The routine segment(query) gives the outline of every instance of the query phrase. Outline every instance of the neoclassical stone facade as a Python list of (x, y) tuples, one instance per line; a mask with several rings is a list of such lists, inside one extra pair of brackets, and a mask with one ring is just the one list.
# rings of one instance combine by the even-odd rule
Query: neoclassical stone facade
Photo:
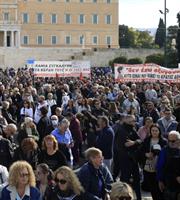
[(119, 48), (118, 41), (118, 0), (0, 0), (0, 47), (55, 47), (59, 48), (63, 47), (82, 48), (110, 48), (108, 47)]

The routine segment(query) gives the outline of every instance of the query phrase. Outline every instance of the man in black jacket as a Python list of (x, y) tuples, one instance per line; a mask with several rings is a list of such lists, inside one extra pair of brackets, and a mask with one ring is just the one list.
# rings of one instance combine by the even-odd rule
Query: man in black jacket
[(40, 108), (41, 116), (41, 117), (37, 125), (37, 129), (40, 137), (39, 140), (39, 144), (40, 146), (42, 142), (44, 137), (48, 134), (48, 127), (49, 127), (51, 123), (49, 117), (47, 116), (48, 112), (48, 108), (46, 107), (42, 107)]
[(3, 101), (2, 104), (2, 109), (1, 113), (2, 111), (2, 116), (6, 119), (8, 123), (11, 123), (16, 124), (16, 122), (12, 117), (12, 116), (8, 110), (9, 108), (9, 102), (7, 101)]
[(6, 139), (1, 136), (0, 137), (0, 164), (8, 168), (9, 168), (10, 164), (11, 164), (14, 151), (11, 143), (8, 139)]
[(137, 200), (141, 200), (140, 181), (139, 169), (138, 165), (137, 154), (136, 154), (138, 147), (141, 142), (141, 141), (135, 129), (135, 124), (136, 120), (134, 115), (128, 115), (124, 118), (124, 122), (123, 124), (116, 133), (114, 143), (114, 169), (113, 173), (114, 179), (116, 179), (120, 172), (120, 180), (127, 183), (132, 184), (133, 187), (135, 191), (137, 198)]
[(164, 193), (164, 199), (167, 200), (179, 200), (180, 194), (180, 133), (176, 131), (171, 131), (168, 136), (168, 145), (161, 150), (158, 160), (157, 165), (157, 178), (159, 182), (159, 186), (160, 190)]

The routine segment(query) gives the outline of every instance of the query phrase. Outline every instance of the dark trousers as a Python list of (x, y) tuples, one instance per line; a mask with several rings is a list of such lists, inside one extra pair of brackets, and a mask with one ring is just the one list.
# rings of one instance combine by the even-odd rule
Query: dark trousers
[(79, 158), (80, 153), (79, 146), (80, 146), (80, 142), (79, 141), (75, 141), (74, 144), (73, 149), (72, 147), (72, 152), (74, 160), (74, 164), (75, 164), (79, 163), (79, 159), (80, 157)]
[(112, 169), (113, 172), (112, 173), (114, 180), (115, 181), (117, 177), (118, 177), (120, 173), (120, 169), (121, 163), (122, 162), (119, 158), (119, 156), (118, 152), (114, 152), (113, 159), (113, 171)]
[(140, 179), (139, 168), (138, 164), (133, 161), (129, 158), (126, 158), (121, 160), (120, 171), (120, 180), (123, 182), (125, 182), (131, 185), (132, 185), (133, 188), (136, 194), (137, 200), (141, 200), (142, 199), (141, 194), (140, 183)]
[(160, 190), (158, 185), (158, 181), (156, 179), (156, 173), (154, 172), (150, 173), (152, 172), (149, 172), (143, 171), (144, 177), (145, 182), (146, 180), (146, 186), (147, 186), (149, 191), (151, 192), (152, 199), (155, 200), (163, 200), (164, 198), (163, 199), (163, 194)]
[(164, 200), (180, 200), (180, 191), (177, 191), (173, 189), (168, 189), (167, 187), (164, 191)]

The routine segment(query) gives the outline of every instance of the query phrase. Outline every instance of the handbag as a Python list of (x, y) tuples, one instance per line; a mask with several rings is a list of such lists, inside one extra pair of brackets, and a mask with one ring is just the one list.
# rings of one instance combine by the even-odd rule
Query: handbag
[(147, 172), (156, 172), (156, 166), (157, 160), (157, 156), (155, 156), (151, 159), (146, 159), (145, 165), (144, 166), (144, 170)]

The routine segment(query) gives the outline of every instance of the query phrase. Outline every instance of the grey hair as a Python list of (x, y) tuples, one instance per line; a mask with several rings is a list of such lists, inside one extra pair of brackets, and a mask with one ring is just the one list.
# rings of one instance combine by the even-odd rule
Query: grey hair
[(180, 140), (180, 133), (177, 131), (171, 131), (169, 132), (169, 136), (172, 135), (176, 135), (177, 139)]
[(68, 121), (69, 120), (65, 118), (63, 119), (59, 122), (59, 126), (64, 125), (68, 126), (69, 128), (70, 122)]
[(17, 126), (15, 124), (11, 123), (6, 126), (7, 128), (12, 130), (12, 129), (16, 131), (17, 131)]

